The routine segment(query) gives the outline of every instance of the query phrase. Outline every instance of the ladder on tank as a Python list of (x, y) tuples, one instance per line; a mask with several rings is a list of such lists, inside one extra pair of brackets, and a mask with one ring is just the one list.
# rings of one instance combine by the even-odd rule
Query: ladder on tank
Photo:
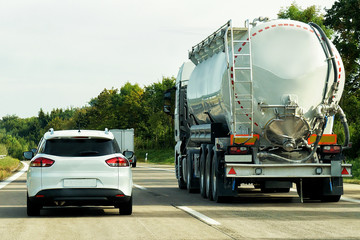
[(230, 25), (230, 36), (231, 40), (230, 45), (231, 51), (228, 52), (230, 53), (229, 65), (230, 72), (229, 76), (230, 94), (230, 101), (232, 112), (232, 131), (235, 138), (252, 138), (254, 133), (254, 120), (253, 91), (252, 61), (251, 52), (251, 37), (249, 19), (245, 23), (245, 28), (234, 28)]

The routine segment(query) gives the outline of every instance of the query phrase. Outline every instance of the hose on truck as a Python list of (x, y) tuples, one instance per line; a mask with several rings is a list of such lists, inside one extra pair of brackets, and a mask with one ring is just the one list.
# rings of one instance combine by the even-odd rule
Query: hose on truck
[[(323, 121), (323, 124), (322, 129), (320, 134), (318, 134), (312, 151), (308, 156), (302, 159), (298, 160), (293, 160), (282, 157), (278, 155), (266, 152), (261, 152), (256, 155), (260, 158), (273, 158), (278, 160), (283, 161), (294, 163), (303, 163), (310, 159), (316, 152), (318, 146), (325, 129), (327, 121), (327, 120), (326, 116)], [(337, 106), (337, 112), (339, 113), (341, 122), (343, 126), (345, 135), (345, 140), (343, 145), (343, 149), (347, 149), (351, 147), (349, 146), (350, 140), (350, 136), (349, 129), (345, 113), (344, 112), (340, 106)]]
[(316, 141), (315, 141), (313, 149), (310, 154), (306, 157), (302, 159), (298, 160), (294, 160), (290, 159), (274, 154), (266, 152), (259, 152), (257, 156), (260, 158), (273, 158), (277, 160), (289, 162), (294, 163), (303, 163), (309, 160), (315, 154), (320, 141), (323, 134), (326, 126), (327, 118), (323, 118), (325, 119), (322, 119), (322, 126), (321, 133), (317, 135)]
[[(331, 60), (332, 65), (334, 70), (334, 77), (333, 84), (335, 84), (337, 83), (337, 79), (338, 73), (337, 67), (334, 55), (329, 41), (326, 35), (322, 29), (316, 24), (312, 22), (309, 23), (309, 24), (311, 28), (313, 28), (314, 31), (320, 42), (321, 40), (314, 29), (316, 29), (320, 35), (322, 39), (324, 44), (322, 44), (324, 52), (328, 61)], [(330, 64), (328, 64), (327, 77), (323, 98), (323, 100), (325, 100), (327, 89), (328, 81), (330, 76), (330, 72), (331, 68), (330, 69)], [(325, 48), (326, 45), (326, 50)], [(324, 45), (325, 43), (325, 47)]]
[(345, 137), (344, 146), (343, 144), (343, 149), (347, 149), (351, 147), (349, 145), (350, 141), (350, 137), (349, 128), (347, 121), (346, 116), (344, 112), (340, 106), (338, 106), (338, 109), (337, 109), (340, 116), (340, 120), (344, 128)]

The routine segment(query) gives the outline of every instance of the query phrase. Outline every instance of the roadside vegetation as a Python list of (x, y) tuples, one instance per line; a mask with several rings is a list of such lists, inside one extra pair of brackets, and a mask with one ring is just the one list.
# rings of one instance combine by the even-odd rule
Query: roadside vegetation
[[(163, 113), (163, 95), (164, 91), (175, 86), (175, 77), (164, 77), (161, 81), (141, 88), (138, 84), (127, 83), (119, 88), (105, 89), (97, 96), (89, 100), (88, 105), (80, 108), (60, 109), (53, 109), (49, 114), (40, 109), (37, 116), (23, 119), (14, 115), (2, 117), (0, 121), (0, 151), (5, 150), (5, 154), (15, 158), (22, 159), (22, 152), (35, 147), (44, 133), (52, 127), (56, 130), (75, 129), (93, 129), (102, 130), (106, 128), (113, 129), (120, 129), (135, 128), (135, 150), (139, 161), (145, 161), (145, 153), (148, 153), (148, 162), (161, 163), (173, 163), (174, 131), (173, 118)], [(339, 51), (345, 65), (346, 83), (342, 99), (340, 104), (347, 116), (353, 148), (344, 152), (348, 160), (353, 166), (354, 179), (360, 179), (360, 75), (360, 25), (359, 0), (337, 0), (331, 9), (325, 9), (325, 14), (315, 5), (302, 10), (294, 3), (288, 7), (280, 9), (278, 18), (288, 18), (305, 22), (314, 22), (323, 28), (326, 33), (333, 41)], [(333, 129), (338, 135), (339, 143), (343, 142), (344, 136), (341, 124), (337, 118)]]
[(0, 181), (5, 179), (9, 177), (15, 171), (19, 168), (21, 164), (19, 160), (8, 156), (0, 160)]
[(136, 150), (136, 155), (138, 163), (139, 162), (145, 162), (146, 154), (147, 152), (147, 163), (164, 164), (174, 164), (174, 148), (166, 148), (164, 149), (147, 149), (149, 150), (144, 149)]

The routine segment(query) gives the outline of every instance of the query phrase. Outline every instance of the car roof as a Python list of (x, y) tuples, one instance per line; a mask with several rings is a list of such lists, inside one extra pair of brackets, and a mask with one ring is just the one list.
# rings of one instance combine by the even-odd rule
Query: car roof
[(97, 138), (114, 139), (114, 137), (112, 133), (106, 130), (105, 131), (93, 130), (63, 130), (55, 131), (51, 128), (49, 131), (44, 134), (44, 139), (63, 138), (83, 137), (86, 138), (86, 137), (91, 138)]

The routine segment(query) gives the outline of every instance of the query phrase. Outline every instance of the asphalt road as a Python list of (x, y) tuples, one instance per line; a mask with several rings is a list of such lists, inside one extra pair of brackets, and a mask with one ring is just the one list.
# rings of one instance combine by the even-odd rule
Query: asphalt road
[(360, 239), (360, 185), (346, 184), (344, 199), (337, 203), (306, 202), (302, 203), (295, 192), (276, 194), (264, 194), (251, 188), (247, 188), (231, 203), (218, 204), (202, 198), (199, 194), (190, 194), (185, 190), (178, 190), (173, 167), (140, 164), (133, 169), (134, 189), (134, 210), (132, 216), (120, 216), (117, 209), (109, 207), (84, 207), (50, 208), (42, 210), (40, 217), (26, 217), (26, 173), (0, 190), (0, 240), (15, 239), (142, 239)]

